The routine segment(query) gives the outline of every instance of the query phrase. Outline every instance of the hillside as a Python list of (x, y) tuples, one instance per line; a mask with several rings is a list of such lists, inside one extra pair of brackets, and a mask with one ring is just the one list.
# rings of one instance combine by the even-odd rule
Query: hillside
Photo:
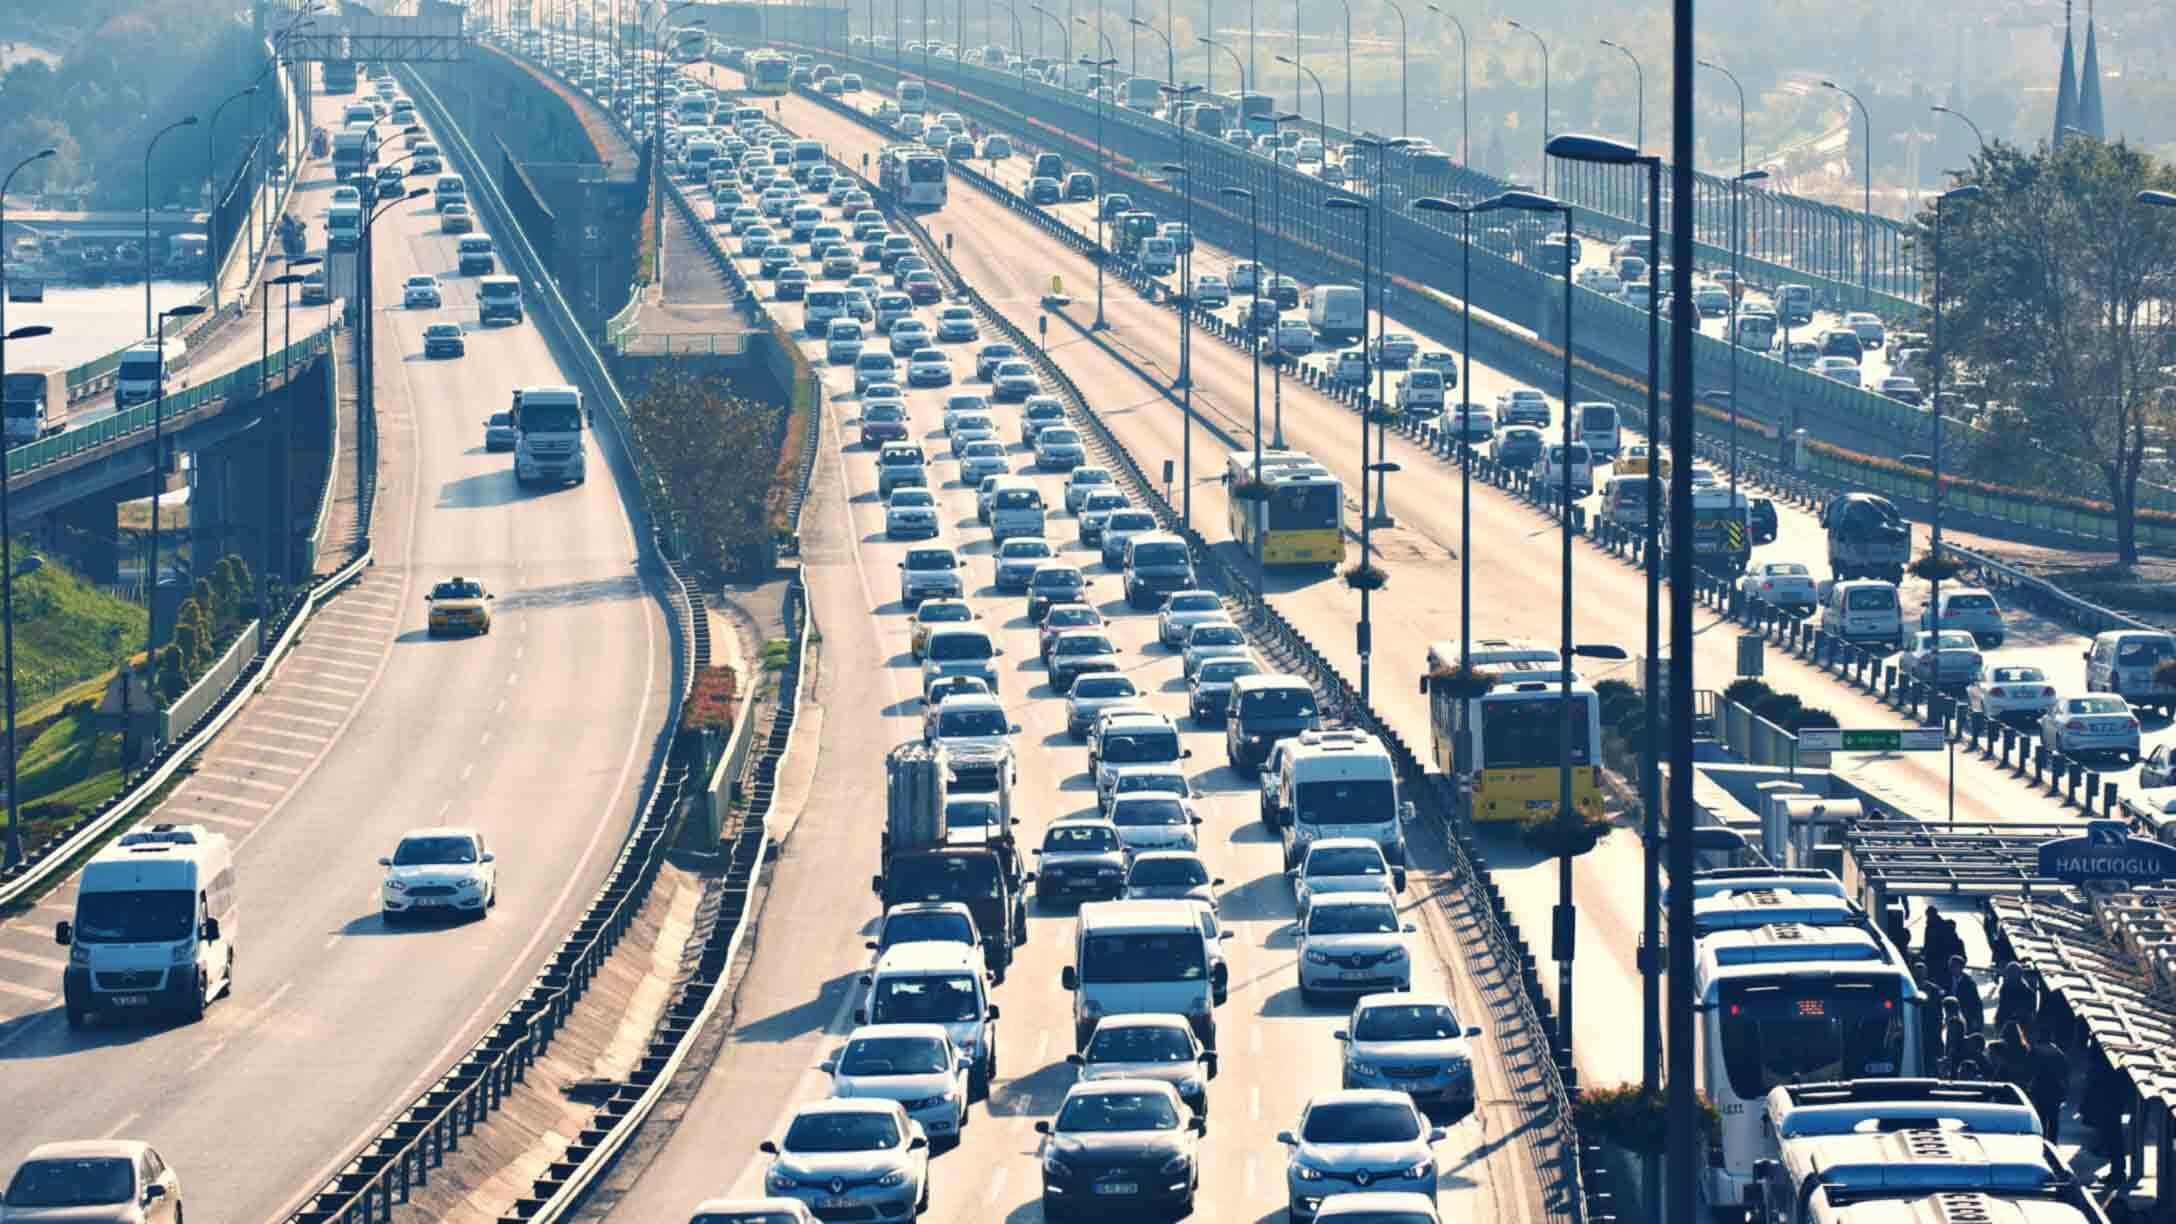
[(41, 555), (44, 563), (36, 572), (17, 579), (15, 590), (15, 648), (18, 709), (27, 715), (47, 700), (110, 671), (115, 663), (140, 647), (148, 624), (144, 609), (96, 589), (50, 556)]

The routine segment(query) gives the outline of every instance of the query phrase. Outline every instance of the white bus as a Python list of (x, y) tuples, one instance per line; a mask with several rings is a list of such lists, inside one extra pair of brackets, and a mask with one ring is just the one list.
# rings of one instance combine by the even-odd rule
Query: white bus
[(1695, 917), (1694, 988), (1697, 1004), (1697, 1087), (1722, 1115), (1719, 1131), (1710, 1141), (1703, 1189), (1709, 1206), (1724, 1211), (1744, 1201), (1770, 1138), (1763, 1134), (1764, 1103), (1776, 1087), (1792, 1083), (1923, 1075), (1918, 1009), (1925, 1004), (1900, 953), (1830, 872), (1804, 869), (1735, 868), (1700, 872), (1693, 879)]
[(940, 151), (923, 146), (894, 145), (880, 151), (879, 188), (903, 208), (926, 211), (944, 207), (948, 197), (946, 159)]

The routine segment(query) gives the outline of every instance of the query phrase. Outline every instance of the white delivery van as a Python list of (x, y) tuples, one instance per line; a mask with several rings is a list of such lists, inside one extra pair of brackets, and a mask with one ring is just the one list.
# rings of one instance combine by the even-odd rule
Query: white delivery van
[(1901, 641), (1902, 620), (1897, 585), (1878, 578), (1823, 582), (1820, 589), (1821, 609), (1820, 631), (1851, 643), (1892, 649)]
[(989, 520), (993, 541), (1000, 544), (1009, 539), (1019, 537), (1042, 537), (1045, 533), (1046, 507), (1036, 482), (1023, 476), (1002, 476), (989, 496)]
[(65, 1016), (73, 1029), (104, 1011), (176, 1013), (190, 1020), (200, 1019), (209, 1003), (230, 988), (236, 935), (236, 876), (229, 840), (198, 825), (157, 824), (125, 834), (85, 866), (77, 889), (74, 920), (56, 924), (55, 940), (70, 951), (63, 977)]
[(996, 1072), (998, 1007), (989, 1000), (983, 950), (956, 942), (915, 941), (896, 944), (882, 954), (874, 970), (861, 978), (868, 990), (865, 1004), (854, 1012), (856, 1024), (926, 1023), (943, 1025), (959, 1055), (970, 1060), (970, 1094), (979, 1097), (987, 1093)]
[(1397, 389), (1397, 406), (1401, 412), (1411, 417), (1432, 418), (1442, 413), (1445, 401), (1445, 379), (1441, 371), (1430, 369), (1420, 369), (1407, 372), (1401, 376)]
[(1616, 405), (1606, 402), (1583, 402), (1575, 405), (1572, 417), (1572, 440), (1587, 447), (1597, 463), (1614, 460), (1621, 447), (1621, 416)]
[(1360, 289), (1352, 285), (1316, 285), (1302, 297), (1309, 325), (1321, 340), (1334, 344), (1349, 341), (1361, 335), (1366, 329), (1365, 300)]
[(435, 210), (442, 213), (448, 204), (457, 201), (465, 204), (467, 200), (465, 181), (460, 174), (447, 173), (437, 176), (433, 189)]
[(1153, 275), (1168, 275), (1176, 269), (1177, 255), (1176, 245), (1170, 238), (1159, 236), (1143, 239), (1139, 248), (1138, 261), (1143, 269)]
[(1576, 442), (1569, 446), (1553, 442), (1545, 447), (1538, 481), (1552, 499), (1558, 497), (1568, 474), (1574, 497), (1583, 497), (1593, 492), (1593, 455), (1585, 445)]
[(359, 247), (363, 221), (361, 208), (353, 204), (333, 205), (327, 210), (325, 223), (328, 251), (353, 251)]
[(116, 396), (119, 407), (127, 407), (150, 400), (159, 394), (163, 381), (183, 357), (186, 346), (180, 339), (167, 339), (162, 341), (142, 341), (123, 351), (116, 372)]
[(1074, 1050), (1084, 1049), (1098, 1022), (1108, 1015), (1158, 1013), (1185, 1016), (1204, 1047), (1214, 1050), (1216, 1042), (1210, 958), (1202, 927), (1189, 902), (1174, 900), (1128, 900), (1083, 903), (1079, 908), (1072, 961), (1061, 972), (1061, 986), (1073, 994)]

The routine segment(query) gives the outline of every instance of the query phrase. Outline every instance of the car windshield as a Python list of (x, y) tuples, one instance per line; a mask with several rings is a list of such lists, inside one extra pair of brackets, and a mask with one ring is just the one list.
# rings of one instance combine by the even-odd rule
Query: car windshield
[(1245, 637), (1234, 625), (1210, 624), (1194, 627), (1188, 638), (1188, 647), (1211, 646), (1245, 645)]
[(1356, 1041), (1371, 1042), (1419, 1041), (1451, 1039), (1461, 1036), (1461, 1029), (1456, 1017), (1449, 1007), (1439, 1004), (1398, 1004), (1364, 1008), (1355, 1024), (1352, 1036)]
[[(902, 489), (894, 492), (891, 496), (891, 505), (898, 508), (929, 508), (935, 506), (933, 495), (925, 489)], [(964, 617), (926, 617), (923, 619), (967, 619)]]
[(124, 1156), (29, 1160), (18, 1169), (6, 1192), (5, 1205), (12, 1208), (79, 1207), (131, 1202), (135, 1189), (132, 1161)]
[(1847, 593), (1846, 606), (1853, 611), (1886, 611), (1898, 607), (1897, 594), (1894, 588), (1884, 585), (1856, 589)]
[(1054, 608), (1045, 616), (1044, 628), (1052, 630), (1081, 627), (1093, 627), (1102, 624), (1100, 613), (1090, 607), (1077, 605)]
[(981, 1006), (974, 977), (966, 974), (919, 976), (880, 976), (872, 989), (870, 1015), (874, 1023), (941, 1023), (972, 1021), (981, 1018)]
[(2087, 697), (2073, 699), (2067, 703), (2069, 712), (2079, 714), (2127, 714), (2129, 710), (2127, 704), (2123, 699), (2114, 697)]
[[(1772, 563), (1763, 567), (1764, 574), (1771, 577), (1803, 577), (1810, 576), (1810, 571), (1805, 565), (1797, 563)], [(1644, 489), (1644, 485), (1627, 486)]]
[(484, 592), (479, 583), (465, 580), (453, 580), (435, 584), (432, 593), (432, 599), (472, 599), (481, 598)]
[(1374, 847), (1319, 847), (1308, 854), (1305, 861), (1305, 873), (1310, 877), (1386, 875), (1386, 867), (1382, 853)]
[(974, 943), (972, 926), (966, 914), (926, 912), (893, 915), (885, 920), (879, 949), (887, 949), (896, 944), (912, 942)]
[(1387, 904), (1318, 905), (1310, 912), (1306, 931), (1313, 935), (1336, 934), (1373, 934), (1398, 932), (1399, 925), (1395, 909)]
[(1044, 852), (1069, 853), (1103, 853), (1115, 851), (1120, 846), (1114, 829), (1098, 824), (1079, 823), (1071, 824), (1060, 823), (1046, 830), (1043, 843)]
[(1136, 861), (1128, 876), (1128, 884), (1147, 886), (1182, 886), (1193, 887), (1207, 884), (1210, 878), (1205, 867), (1200, 860), (1188, 857), (1174, 858), (1149, 858)]
[(917, 549), (909, 551), (905, 559), (906, 569), (933, 571), (954, 569), (957, 563), (953, 553), (947, 549)]
[(924, 603), (917, 611), (917, 621), (924, 624), (962, 622), (972, 620), (974, 615), (970, 606), (963, 603), (945, 602)]
[(948, 1050), (944, 1041), (932, 1037), (874, 1037), (851, 1040), (837, 1061), (837, 1074), (852, 1076), (925, 1075), (950, 1071)]
[(1951, 595), (1943, 601), (1948, 608), (1959, 611), (1984, 612), (1997, 610), (1997, 606), (1992, 596), (1980, 593)]
[(1065, 1103), (1052, 1129), (1060, 1133), (1153, 1131), (1176, 1130), (1180, 1124), (1179, 1114), (1166, 1094), (1146, 1092), (1094, 1092), (1074, 1096)]
[(1107, 471), (1097, 468), (1077, 468), (1071, 475), (1070, 483), (1077, 486), (1109, 484), (1111, 479)]
[(491, 415), (488, 422), (490, 428), (511, 428), (512, 423), (511, 414), (507, 412), (499, 412)]
[(1126, 507), (1129, 503), (1125, 495), (1113, 492), (1098, 492), (1089, 494), (1083, 502), (1083, 514), (1098, 511), (1110, 511)]
[(1081, 438), (1076, 431), (1068, 427), (1045, 428), (1037, 437), (1038, 442), (1045, 445), (1078, 444)]
[(1002, 710), (984, 707), (966, 709), (946, 709), (939, 712), (937, 732), (939, 737), (954, 737), (997, 736), (1007, 734), (1008, 723)]
[(1176, 541), (1151, 541), (1133, 550), (1130, 559), (1132, 564), (1138, 567), (1157, 566), (1183, 566), (1188, 564), (1189, 556), (1185, 545)]
[(1204, 664), (1196, 675), (1202, 683), (1227, 684), (1241, 676), (1255, 674), (1260, 670), (1251, 659), (1227, 659)]
[(1155, 520), (1151, 514), (1145, 511), (1114, 511), (1106, 521), (1106, 532), (1115, 536), (1134, 531), (1151, 530), (1155, 528)]
[(1006, 560), (1035, 559), (1048, 559), (1053, 556), (1053, 551), (1047, 543), (1041, 539), (1009, 540), (1001, 548), (1000, 556)]
[(1993, 669), (1990, 678), (1992, 683), (2045, 683), (2045, 674), (2041, 669), (2030, 667), (2000, 667)]
[(1100, 634), (1063, 635), (1055, 642), (1052, 653), (1060, 655), (1116, 654), (1116, 646)]
[(187, 937), (196, 914), (196, 897), (187, 889), (116, 891), (78, 891), (76, 906), (76, 940), (85, 943), (152, 943), (176, 941)]
[(1101, 746), (1101, 757), (1106, 763), (1155, 762), (1177, 760), (1179, 755), (1179, 745), (1175, 730), (1145, 730), (1115, 733), (1105, 737)]
[(403, 839), (392, 857), (392, 865), (397, 867), (427, 865), (466, 865), (478, 862), (475, 842), (471, 838), (456, 836), (429, 836)]
[(2131, 667), (2143, 667), (2169, 657), (2172, 653), (2169, 639), (2158, 636), (2125, 637), (2118, 644), (2115, 661), (2118, 666)]
[(782, 1146), (787, 1152), (834, 1153), (888, 1150), (900, 1144), (899, 1129), (893, 1118), (885, 1114), (856, 1113), (815, 1113), (796, 1118), (785, 1135)]
[(1113, 699), (1139, 696), (1138, 690), (1130, 678), (1112, 675), (1089, 675), (1075, 681), (1071, 696), (1080, 699)]
[(1083, 585), (1084, 579), (1079, 571), (1071, 568), (1051, 568), (1037, 571), (1030, 581), (1036, 590), (1056, 591), (1076, 590)]
[(1165, 827), (1189, 824), (1190, 815), (1182, 801), (1171, 798), (1143, 797), (1130, 799), (1121, 799), (1113, 805), (1112, 822), (1123, 827)]
[(1093, 1063), (1177, 1063), (1193, 1061), (1196, 1055), (1188, 1030), (1174, 1025), (1129, 1024), (1097, 1028), (1085, 1054), (1086, 1061)]
[(1302, 1141), (1317, 1144), (1411, 1143), (1421, 1137), (1420, 1121), (1412, 1106), (1381, 1101), (1358, 1101), (1327, 1104), (1309, 1109), (1301, 1134)]
[(950, 799), (945, 806), (947, 828), (951, 829), (968, 828), (989, 828), (996, 826), (1000, 814), (998, 805), (992, 801)]
[(928, 647), (928, 653), (931, 658), (942, 661), (976, 661), (992, 658), (992, 644), (984, 634), (971, 633), (949, 633), (933, 638)]
[(1242, 717), (1269, 718), (1311, 718), (1315, 712), (1315, 698), (1311, 688), (1293, 685), (1259, 689), (1245, 693), (1240, 701), (1239, 710)]
[(1082, 942), (1079, 976), (1086, 983), (1201, 981), (1207, 977), (1205, 945), (1197, 927), (1183, 931), (1129, 932), (1091, 935)]

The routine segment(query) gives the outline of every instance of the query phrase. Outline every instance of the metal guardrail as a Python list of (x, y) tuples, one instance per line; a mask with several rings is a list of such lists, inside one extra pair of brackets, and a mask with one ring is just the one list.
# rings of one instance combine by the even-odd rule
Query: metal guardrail
[(176, 727), (186, 727), (197, 720), (231, 685), (247, 662), (257, 657), (262, 647), (263, 627), (261, 620), (253, 619), (240, 629), (235, 639), (212, 666), (161, 712), (161, 740), (172, 740)]

